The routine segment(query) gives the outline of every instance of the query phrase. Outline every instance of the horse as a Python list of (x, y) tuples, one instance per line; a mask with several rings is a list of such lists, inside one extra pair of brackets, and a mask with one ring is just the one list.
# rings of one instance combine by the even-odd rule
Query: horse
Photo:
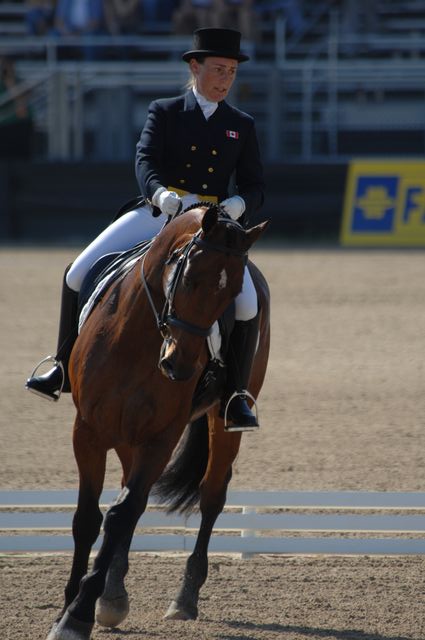
[[(74, 552), (62, 610), (46, 640), (88, 640), (95, 623), (114, 628), (123, 621), (129, 611), (128, 596), (124, 585), (132, 536), (153, 488), (171, 510), (189, 511), (199, 504), (201, 522), (193, 553), (188, 557), (181, 587), (164, 617), (171, 619), (197, 619), (199, 593), (208, 573), (208, 546), (214, 524), (225, 505), (227, 488), (241, 440), (241, 432), (225, 432), (219, 395), (204, 394), (199, 403), (193, 401), (197, 386), (210, 359), (206, 339), (213, 325), (223, 314), (241, 290), (248, 250), (265, 230), (268, 220), (248, 229), (226, 217), (218, 205), (198, 203), (165, 225), (124, 277), (111, 284), (82, 327), (71, 354), (69, 373), (76, 414), (73, 432), (73, 447), (79, 473), (78, 501), (73, 521)], [(258, 295), (260, 314), (259, 339), (248, 390), (257, 399), (265, 377), (270, 343), (269, 288), (259, 269), (248, 262)], [(103, 541), (89, 573), (88, 568), (89, 554), (99, 534), (103, 518), (98, 505), (104, 482), (107, 453), (115, 449), (123, 471), (121, 493), (107, 511), (103, 525)]]

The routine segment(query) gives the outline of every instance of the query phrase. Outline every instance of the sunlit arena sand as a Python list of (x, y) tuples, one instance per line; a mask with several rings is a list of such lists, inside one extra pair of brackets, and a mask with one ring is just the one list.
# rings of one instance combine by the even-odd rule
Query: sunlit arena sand
[[(259, 401), (261, 431), (244, 435), (230, 489), (283, 490), (425, 491), (425, 403), (424, 259), (422, 251), (381, 251), (299, 250), (284, 248), (256, 248), (250, 253), (269, 281), (272, 297), (272, 346), (267, 377)], [(178, 637), (189, 639), (316, 640), (326, 638), (344, 640), (419, 640), (425, 638), (425, 615), (423, 594), (425, 559), (420, 556), (404, 557), (258, 556), (242, 561), (239, 556), (211, 556), (209, 577), (201, 593), (199, 618), (195, 623), (161, 620), (179, 584), (185, 561), (184, 554), (133, 554), (127, 582), (131, 605), (129, 617), (113, 635), (96, 625), (93, 640), (109, 637), (167, 639)], [(0, 489), (60, 489), (77, 487), (77, 473), (72, 451), (71, 436), (74, 411), (70, 396), (63, 396), (59, 403), (50, 403), (24, 391), (25, 380), (40, 359), (55, 350), (61, 280), (64, 268), (79, 253), (77, 249), (0, 249), (1, 412)], [(61, 608), (71, 555), (20, 555), (0, 556), (0, 637), (9, 640), (44, 639)], [(119, 488), (120, 468), (111, 453), (105, 487)]]

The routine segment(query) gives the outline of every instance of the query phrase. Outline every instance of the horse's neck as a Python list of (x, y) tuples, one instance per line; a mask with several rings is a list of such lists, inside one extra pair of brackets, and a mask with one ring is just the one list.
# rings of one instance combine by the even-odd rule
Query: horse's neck
[(200, 228), (200, 220), (199, 213), (193, 212), (188, 212), (183, 216), (172, 221), (163, 228), (155, 239), (153, 244), (147, 253), (144, 268), (147, 275), (149, 272), (149, 279), (153, 287), (162, 287), (162, 276), (165, 263), (174, 250), (187, 244), (193, 236)]

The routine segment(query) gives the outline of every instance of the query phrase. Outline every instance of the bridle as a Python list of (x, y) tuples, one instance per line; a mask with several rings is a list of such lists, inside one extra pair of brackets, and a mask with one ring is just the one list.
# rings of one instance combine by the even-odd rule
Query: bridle
[[(174, 306), (174, 298), (191, 249), (195, 246), (197, 246), (205, 250), (220, 252), (241, 257), (245, 257), (247, 252), (222, 245), (209, 242), (200, 238), (201, 229), (193, 235), (191, 239), (184, 247), (175, 251), (166, 263), (170, 264), (176, 251), (180, 254), (178, 258), (171, 283), (161, 312), (157, 311), (154, 301), (147, 282), (144, 267), (144, 262), (149, 250), (144, 255), (141, 265), (141, 278), (152, 310), (155, 318), (157, 327), (165, 341), (170, 338), (170, 327), (176, 327), (194, 335), (206, 338), (211, 335), (212, 327), (204, 328), (177, 317)], [(218, 219), (218, 221), (224, 221), (237, 227), (242, 228), (238, 222), (223, 217)]]

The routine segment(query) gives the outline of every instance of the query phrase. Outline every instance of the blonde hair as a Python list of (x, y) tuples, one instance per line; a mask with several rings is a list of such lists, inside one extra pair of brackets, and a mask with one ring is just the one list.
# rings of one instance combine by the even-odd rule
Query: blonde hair
[[(190, 90), (196, 87), (196, 80), (195, 76), (190, 67), (190, 65), (188, 65), (189, 71), (189, 77), (185, 85), (184, 86), (185, 90)], [(199, 64), (203, 64), (205, 60), (205, 59), (204, 55), (203, 57), (199, 57), (195, 58)]]
[(194, 75), (192, 71), (189, 72), (189, 77), (187, 81), (184, 86), (184, 89), (188, 91), (196, 87), (196, 80)]

